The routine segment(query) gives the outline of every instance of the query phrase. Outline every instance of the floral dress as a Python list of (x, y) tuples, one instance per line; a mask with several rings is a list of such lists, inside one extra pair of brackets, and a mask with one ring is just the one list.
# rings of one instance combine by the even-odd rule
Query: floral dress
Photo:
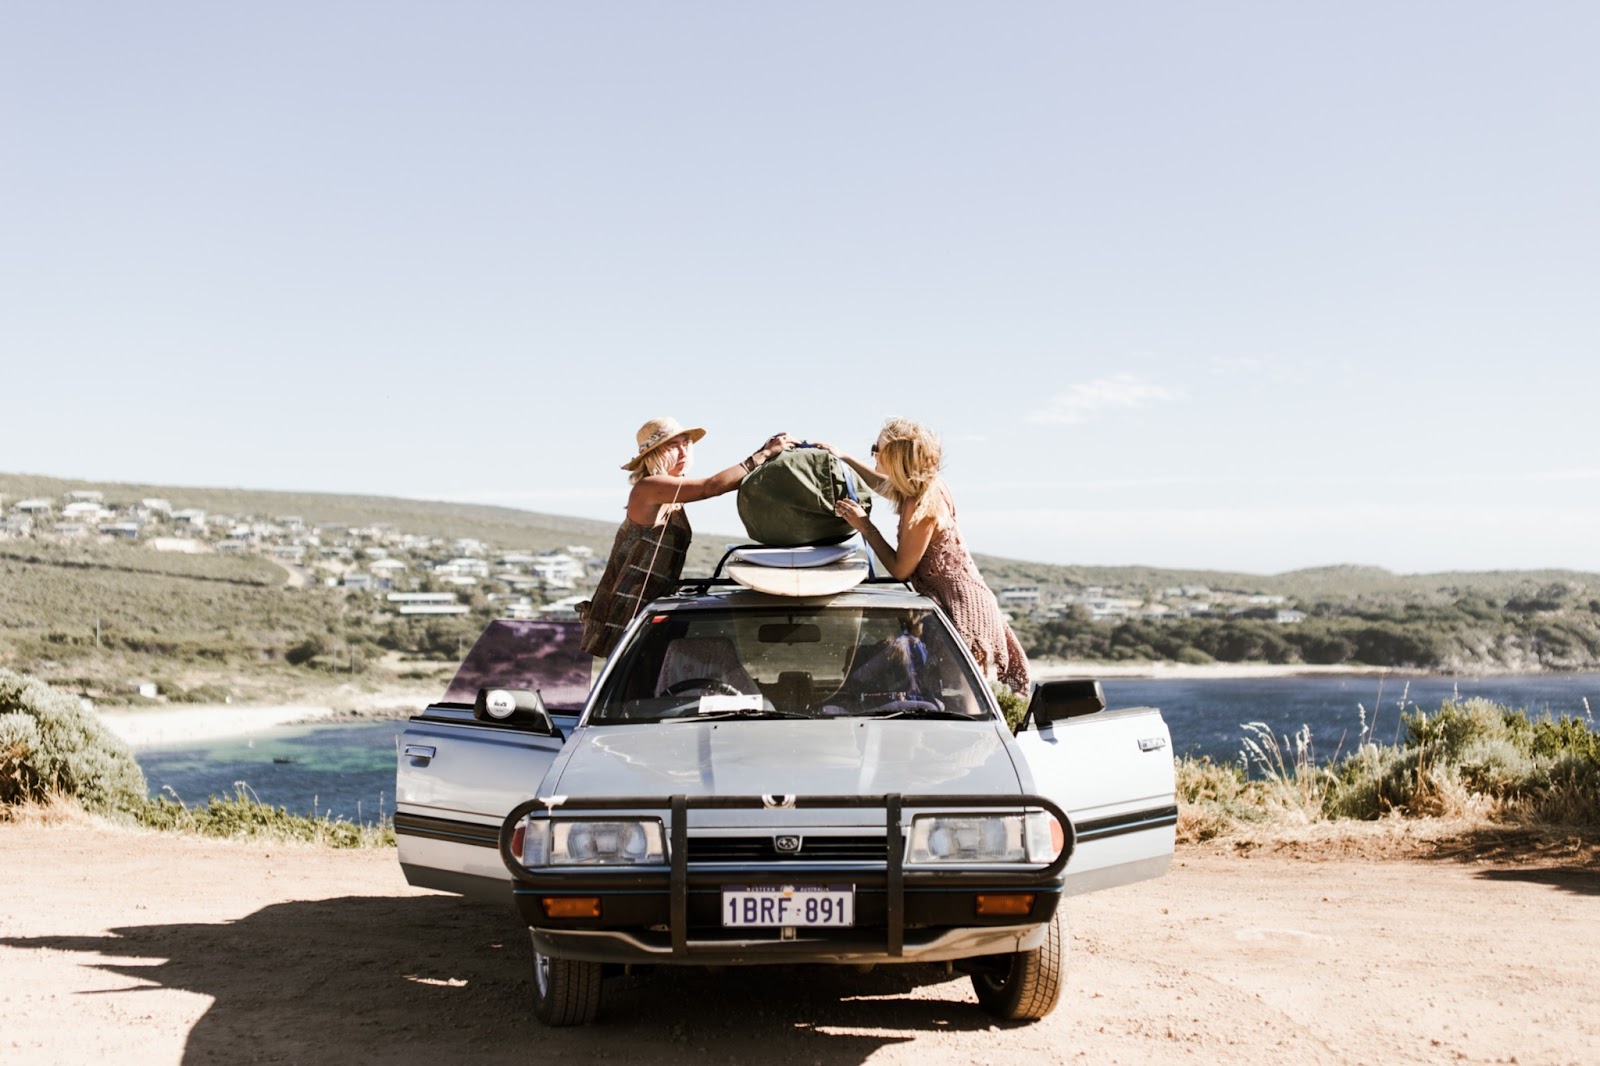
[(914, 589), (936, 601), (951, 620), (981, 667), (994, 666), (999, 680), (1017, 693), (1026, 694), (1031, 684), (1027, 658), (1001, 612), (994, 593), (984, 581), (957, 528), (953, 501), (941, 481), (937, 489), (942, 493), (949, 519), (943, 527), (937, 529), (910, 579)]

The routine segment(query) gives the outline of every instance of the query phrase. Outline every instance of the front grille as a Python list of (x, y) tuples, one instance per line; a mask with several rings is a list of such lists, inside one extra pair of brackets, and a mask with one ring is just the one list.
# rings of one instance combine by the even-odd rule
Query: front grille
[(883, 863), (887, 861), (887, 846), (884, 836), (801, 836), (801, 847), (796, 851), (778, 851), (775, 834), (761, 836), (689, 837), (687, 860), (689, 864), (813, 862), (868, 862)]

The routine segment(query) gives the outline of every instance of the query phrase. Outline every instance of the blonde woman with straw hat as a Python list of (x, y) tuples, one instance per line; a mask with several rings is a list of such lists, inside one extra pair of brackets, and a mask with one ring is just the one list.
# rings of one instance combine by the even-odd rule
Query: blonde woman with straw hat
[(625, 628), (641, 607), (669, 589), (680, 578), (692, 532), (682, 505), (722, 495), (736, 488), (748, 472), (792, 445), (787, 433), (777, 433), (745, 460), (704, 478), (686, 477), (693, 458), (693, 445), (706, 435), (703, 427), (685, 428), (671, 417), (649, 419), (636, 433), (637, 453), (621, 467), (629, 472), (632, 485), (626, 507), (626, 515), (617, 532), (606, 567), (593, 597), (577, 607), (584, 624), (582, 647), (594, 656), (608, 656)]
[(981, 667), (1016, 692), (1025, 694), (1030, 686), (1030, 671), (1026, 656), (1000, 610), (995, 595), (983, 579), (956, 525), (954, 500), (940, 474), (943, 453), (938, 437), (928, 428), (908, 418), (887, 419), (871, 449), (872, 466), (825, 444), (819, 444), (855, 469), (874, 492), (890, 500), (898, 515), (897, 544), (893, 544), (875, 527), (865, 509), (853, 500), (838, 500), (835, 511), (857, 530), (894, 579), (909, 581), (916, 590), (937, 602), (954, 624)]

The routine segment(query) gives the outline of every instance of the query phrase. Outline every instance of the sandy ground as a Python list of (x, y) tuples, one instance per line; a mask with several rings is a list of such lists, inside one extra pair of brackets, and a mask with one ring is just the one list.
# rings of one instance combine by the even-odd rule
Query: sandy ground
[(155, 746), (202, 742), (221, 738), (252, 736), (286, 724), (324, 720), (333, 716), (333, 707), (305, 705), (187, 705), (178, 707), (100, 710), (98, 715), (108, 728), (136, 751)]
[(442, 686), (391, 687), (368, 693), (339, 693), (336, 701), (320, 702), (197, 704), (133, 707), (102, 707), (95, 710), (105, 725), (136, 752), (147, 748), (257, 735), (282, 725), (351, 718), (403, 718), (419, 712), (442, 692)]
[(1165, 661), (1154, 662), (1100, 663), (1050, 660), (1030, 663), (1033, 680), (1046, 680), (1066, 677), (1188, 679), (1216, 678), (1221, 679), (1311, 676), (1377, 676), (1397, 672), (1362, 666), (1297, 664), (1287, 665), (1256, 663), (1221, 663), (1189, 664)]
[(968, 982), (932, 967), (883, 967), (867, 975), (837, 968), (673, 969), (611, 982), (601, 1024), (546, 1031), (529, 1013), (527, 940), (512, 911), (406, 887), (392, 850), (340, 852), (287, 845), (242, 844), (110, 828), (82, 817), (0, 823), (0, 1062), (11, 1063), (497, 1063), (560, 1062), (884, 1064), (1189, 1063), (1593, 1063), (1600, 1059), (1600, 985), (1593, 957), (1600, 938), (1600, 876), (1591, 849), (1507, 847), (1485, 836), (1456, 851), (1400, 839), (1416, 830), (1378, 827), (1384, 840), (1309, 835), (1288, 845), (1184, 848), (1164, 879), (1069, 900), (1070, 968), (1060, 1008), (1041, 1023), (1001, 1028), (978, 1011)]

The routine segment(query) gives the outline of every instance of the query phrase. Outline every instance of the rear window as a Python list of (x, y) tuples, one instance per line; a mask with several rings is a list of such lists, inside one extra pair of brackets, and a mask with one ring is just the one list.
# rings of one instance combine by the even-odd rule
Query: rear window
[(647, 616), (631, 642), (623, 649), (591, 711), (591, 723), (665, 719), (715, 713), (774, 712), (785, 717), (829, 717), (902, 713), (982, 718), (993, 713), (985, 690), (939, 615), (929, 610), (799, 605), (756, 609), (670, 611)]
[(589, 691), (593, 658), (580, 648), (581, 625), (576, 622), (497, 620), (489, 624), (463, 660), (440, 703), (472, 706), (480, 688), (539, 689), (547, 709), (572, 713), (580, 711)]

